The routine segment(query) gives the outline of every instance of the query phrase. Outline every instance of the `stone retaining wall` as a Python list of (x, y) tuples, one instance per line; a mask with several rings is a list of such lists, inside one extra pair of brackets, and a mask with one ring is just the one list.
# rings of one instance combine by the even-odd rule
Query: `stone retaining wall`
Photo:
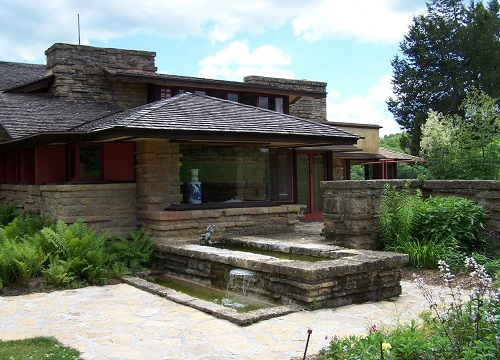
[[(379, 220), (378, 220), (380, 201), (383, 189), (386, 183), (402, 188), (407, 180), (374, 180), (372, 181), (341, 181), (323, 182), (322, 187), (324, 191), (324, 226), (322, 234), (329, 240), (340, 246), (361, 249), (376, 249), (380, 246), (378, 240), (379, 230)], [(429, 181), (411, 180), (410, 185), (412, 189), (420, 188), (424, 196), (458, 196), (467, 198), (483, 207), (486, 213), (485, 220), (486, 231), (500, 232), (500, 181), (441, 181), (437, 180)]]
[(85, 184), (63, 185), (22, 185), (0, 184), (0, 201), (15, 203), (22, 210), (44, 215), (70, 223), (82, 218), (90, 225), (113, 234), (123, 234), (128, 230), (137, 228), (135, 213), (136, 209), (136, 183), (121, 183), (119, 184)]
[(200, 235), (205, 232), (208, 224), (216, 225), (216, 230), (213, 234), (213, 238), (240, 235), (249, 235), (284, 232), (290, 232), (294, 230), (302, 207), (298, 205), (285, 205), (281, 206), (215, 209), (180, 211), (138, 211), (138, 219), (143, 227), (150, 230), (153, 235), (160, 238), (185, 238), (191, 241), (199, 239)]

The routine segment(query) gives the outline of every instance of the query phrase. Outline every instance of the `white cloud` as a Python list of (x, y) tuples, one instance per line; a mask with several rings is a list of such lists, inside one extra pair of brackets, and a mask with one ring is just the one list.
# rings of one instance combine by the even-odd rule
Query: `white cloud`
[(243, 77), (250, 75), (255, 75), (290, 78), (294, 78), (294, 72), (280, 68), (291, 64), (290, 56), (286, 55), (279, 49), (275, 47), (267, 45), (260, 46), (251, 51), (249, 47), (245, 42), (239, 41), (234, 41), (229, 46), (218, 51), (215, 55), (204, 58), (199, 63), (201, 68), (197, 75), (204, 78), (212, 78), (241, 81)]
[(77, 14), (80, 14), (82, 44), (89, 44), (96, 40), (106, 42), (110, 39), (121, 38), (133, 35), (154, 35), (166, 38), (185, 38), (193, 36), (203, 38), (213, 42), (226, 42), (238, 36), (261, 34), (283, 27), (288, 21), (292, 21), (295, 35), (308, 40), (337, 37), (354, 38), (361, 41), (398, 41), (406, 31), (412, 14), (418, 9), (424, 9), (425, 0), (353, 0), (349, 1), (331, 0), (254, 0), (250, 1), (204, 0), (179, 1), (175, 0), (144, 0), (139, 4), (134, 0), (122, 0), (118, 1), (100, 0), (75, 1), (59, 0), (46, 1), (41, 7), (39, 2), (30, 0), (2, 0), (0, 15), (0, 59), (11, 60), (31, 60), (42, 57), (43, 51), (55, 42), (78, 43)]
[(414, 14), (425, 10), (425, 2), (421, 0), (414, 1), (413, 6), (395, 6), (394, 0), (366, 0), (332, 1), (325, 0), (316, 7), (306, 7), (292, 22), (295, 35), (310, 41), (314, 41), (327, 37), (353, 38), (360, 42), (375, 42), (392, 43), (399, 42), (407, 31)]
[(391, 85), (391, 77), (386, 75), (379, 80), (379, 83), (368, 90), (365, 96), (359, 95), (355, 95), (343, 101), (339, 101), (338, 94), (334, 97), (328, 95), (327, 100), (327, 112), (329, 121), (370, 124), (379, 125), (383, 127), (380, 131), (380, 136), (397, 133), (402, 131), (387, 108), (386, 102), (392, 94)]
[[(193, 36), (215, 41), (226, 41), (233, 38), (238, 34), (261, 34), (270, 29), (275, 29), (283, 26), (286, 20), (299, 13), (304, 4), (301, 0), (290, 0), (285, 3), (277, 0), (254, 0), (245, 4), (239, 1), (213, 0), (192, 0), (188, 1), (166, 0), (144, 0), (139, 3), (134, 0), (122, 0), (118, 1), (100, 0), (75, 1), (53, 0), (46, 2), (41, 6), (39, 2), (30, 0), (3, 0), (0, 12), (0, 59), (13, 60), (30, 60), (34, 58), (40, 58), (43, 51), (55, 42), (78, 43), (77, 13), (80, 15), (81, 43), (86, 44), (96, 40), (106, 42), (110, 39), (140, 34), (145, 35), (154, 35), (166, 38), (185, 38)], [(318, 0), (311, 0), (312, 5)]]

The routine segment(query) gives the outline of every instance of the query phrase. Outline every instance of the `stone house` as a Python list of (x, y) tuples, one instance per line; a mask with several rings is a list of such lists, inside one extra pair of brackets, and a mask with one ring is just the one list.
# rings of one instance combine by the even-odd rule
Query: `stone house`
[[(208, 224), (215, 224), (222, 234), (252, 234), (292, 230), (300, 217), (310, 220), (321, 218), (323, 203), (319, 185), (321, 181), (345, 177), (339, 169), (346, 168), (351, 154), (361, 150), (355, 146), (362, 137), (326, 121), (326, 82), (247, 76), (242, 83), (162, 74), (156, 73), (155, 52), (104, 48), (54, 43), (46, 52), (47, 65), (0, 62), (0, 200), (14, 202), (22, 208), (69, 222), (82, 218), (92, 225), (116, 233), (143, 226), (158, 237), (189, 236), (202, 233)], [(190, 197), (189, 189), (201, 182), (201, 200)], [(194, 169), (198, 175), (198, 183), (191, 177)]]

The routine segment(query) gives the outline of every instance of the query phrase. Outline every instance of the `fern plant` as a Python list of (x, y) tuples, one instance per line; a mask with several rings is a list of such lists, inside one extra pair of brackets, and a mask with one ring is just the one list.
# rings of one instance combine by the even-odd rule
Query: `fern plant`
[(39, 273), (46, 258), (46, 256), (39, 244), (34, 244), (26, 240), (7, 239), (4, 243), (1, 249), (0, 259), (2, 278), (6, 283), (17, 283), (23, 286), (29, 286), (31, 280), (35, 275)]
[(109, 254), (109, 260), (110, 266), (117, 275), (129, 274), (138, 271), (142, 271), (151, 265), (152, 257), (155, 248), (153, 248), (155, 241), (148, 232), (140, 231), (130, 231), (129, 234), (130, 238), (120, 237), (110, 240), (106, 243), (106, 247)]
[(17, 217), (22, 215), (23, 213), (15, 204), (8, 202), (0, 204), (0, 226), (5, 226), (8, 224)]
[(42, 270), (42, 274), (47, 278), (48, 282), (55, 286), (65, 288), (70, 286), (76, 281), (76, 277), (72, 273), (70, 270), (70, 262), (62, 260), (56, 257), (51, 257), (48, 266)]
[(85, 280), (90, 284), (102, 284), (106, 282), (106, 278), (107, 272), (106, 268), (107, 260), (107, 255), (105, 251), (105, 240), (104, 235), (98, 235), (87, 227), (89, 226), (81, 220), (77, 220), (74, 224), (68, 225), (62, 221), (58, 221), (55, 226), (42, 229), (41, 234), (43, 235), (45, 246), (52, 249), (51, 254), (57, 259), (68, 262), (68, 276), (74, 276)]

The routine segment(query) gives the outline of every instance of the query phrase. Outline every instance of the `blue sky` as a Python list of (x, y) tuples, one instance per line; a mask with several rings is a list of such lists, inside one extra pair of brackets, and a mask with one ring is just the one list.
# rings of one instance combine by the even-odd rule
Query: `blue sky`
[(425, 0), (182, 0), (106, 0), (50, 0), (43, 2), (28, 0), (0, 0), (0, 61), (15, 61), (45, 64), (44, 51), (55, 42), (78, 43), (77, 13), (80, 17), (81, 44), (87, 45), (156, 51), (157, 72), (171, 74), (241, 81), (247, 74), (313, 80), (327, 82), (328, 120), (375, 124), (382, 125), (381, 136), (400, 131), (385, 103), (391, 95), (392, 58), (398, 53), (399, 45), (414, 16), (426, 12)]

